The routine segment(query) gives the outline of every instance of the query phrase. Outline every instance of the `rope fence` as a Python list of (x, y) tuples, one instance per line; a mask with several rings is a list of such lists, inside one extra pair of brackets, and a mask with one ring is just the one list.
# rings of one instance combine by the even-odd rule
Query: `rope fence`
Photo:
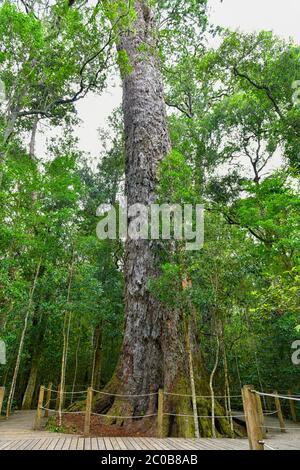
[[(234, 435), (233, 420), (241, 419), (246, 421), (250, 449), (257, 450), (263, 450), (271, 447), (265, 444), (266, 432), (270, 430), (278, 430), (282, 432), (300, 430), (300, 426), (285, 426), (281, 403), (281, 399), (290, 405), (290, 415), (294, 423), (298, 422), (297, 410), (296, 406), (300, 399), (299, 394), (294, 394), (289, 390), (287, 394), (280, 394), (276, 391), (269, 393), (256, 390), (251, 386), (244, 386), (241, 394), (229, 395), (197, 395), (168, 392), (161, 389), (156, 392), (137, 394), (128, 394), (112, 393), (90, 387), (86, 390), (62, 390), (61, 385), (54, 389), (50, 383), (47, 387), (41, 386), (39, 396), (34, 429), (40, 429), (42, 416), (48, 417), (50, 413), (58, 413), (61, 422), (61, 415), (82, 415), (84, 419), (84, 436), (90, 435), (91, 423), (91, 417), (96, 416), (116, 420), (132, 420), (150, 418), (157, 418), (157, 433), (160, 438), (164, 438), (164, 416), (191, 419), (204, 419), (211, 420), (211, 427), (215, 426), (215, 420), (227, 419), (232, 429), (232, 438)], [(157, 407), (157, 412), (133, 415), (118, 415), (93, 412), (92, 407), (94, 398), (101, 395), (114, 397), (122, 399), (149, 398), (157, 397), (157, 402), (151, 405)], [(178, 397), (202, 399), (210, 399), (212, 403), (211, 414), (192, 414), (172, 412), (165, 404), (169, 397)], [(225, 407), (227, 414), (213, 414), (213, 399), (222, 400), (236, 399), (241, 400), (243, 411), (235, 410)], [(84, 402), (85, 410), (80, 410), (65, 409), (64, 400), (71, 399), (71, 406), (73, 399)], [(275, 410), (264, 409), (261, 399), (268, 397), (268, 409), (270, 399), (274, 400)], [(265, 423), (265, 419), (277, 415), (280, 426), (269, 425)]]
[(246, 416), (244, 414), (236, 415), (213, 415), (215, 416), (209, 415), (191, 415), (185, 414), (167, 413), (163, 413), (164, 416), (174, 416), (194, 418), (195, 417), (205, 419), (222, 419), (236, 418), (242, 417)]
[(98, 390), (96, 390), (92, 388), (92, 391), (97, 394), (101, 394), (106, 395), (117, 397), (132, 398), (156, 396), (158, 395), (158, 392), (156, 392), (145, 394), (131, 394), (133, 395), (127, 394), (113, 394), (111, 393)]
[(287, 396), (278, 394), (276, 393), (267, 393), (259, 392), (255, 390), (252, 390), (252, 392), (260, 396), (264, 396), (269, 397), (278, 398), (286, 400), (299, 401), (300, 401), (300, 397), (298, 398), (292, 395)]
[(107, 418), (118, 419), (139, 419), (152, 417), (156, 417), (157, 415), (157, 413), (149, 414), (138, 415), (130, 416), (122, 416), (118, 415), (118, 416), (103, 414), (95, 413), (91, 413), (92, 415), (99, 416)]
[[(229, 398), (240, 398), (243, 396), (241, 395), (214, 395), (215, 400), (216, 399)], [(182, 394), (167, 392), (164, 391), (164, 395), (175, 396), (185, 397), (189, 397), (192, 398), (193, 396), (194, 395), (186, 394)], [(212, 395), (195, 395), (195, 398), (212, 398)]]

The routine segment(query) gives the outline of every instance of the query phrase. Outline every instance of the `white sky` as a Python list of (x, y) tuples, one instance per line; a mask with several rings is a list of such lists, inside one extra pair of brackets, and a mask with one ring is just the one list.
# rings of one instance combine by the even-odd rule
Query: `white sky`
[[(300, 44), (300, 0), (223, 0), (222, 4), (220, 0), (209, 0), (210, 14), (210, 19), (213, 24), (249, 32), (263, 30), (273, 30), (275, 34), (287, 39), (291, 37)], [(116, 107), (121, 103), (122, 95), (120, 85), (110, 87), (102, 96), (90, 95), (76, 104), (79, 118), (83, 121), (76, 129), (76, 134), (79, 139), (79, 148), (82, 150), (91, 154), (91, 159), (95, 161), (99, 158), (99, 154), (102, 148), (98, 133), (98, 129), (105, 126), (107, 118)], [(44, 153), (45, 146), (44, 144), (45, 138), (39, 137), (37, 144), (37, 150), (39, 154)]]
[(210, 17), (213, 23), (233, 29), (240, 29), (246, 32), (265, 30), (272, 30), (278, 35), (287, 39), (291, 36), (296, 42), (300, 43), (300, 30), (299, 26), (300, 16), (300, 0), (223, 0), (223, 4), (218, 0), (209, 0), (209, 4), (211, 8), (212, 12)]

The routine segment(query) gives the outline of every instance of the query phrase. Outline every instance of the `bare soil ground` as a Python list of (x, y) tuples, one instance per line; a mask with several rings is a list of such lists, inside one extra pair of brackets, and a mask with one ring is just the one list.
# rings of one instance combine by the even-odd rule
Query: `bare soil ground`
[[(101, 437), (157, 437), (156, 432), (156, 423), (149, 419), (147, 429), (145, 429), (145, 420), (141, 420), (141, 422), (126, 423), (126, 426), (120, 426), (116, 424), (112, 425), (107, 425), (103, 423), (103, 418), (98, 416), (91, 416), (90, 436)], [(84, 414), (68, 414), (63, 416), (62, 425), (67, 433), (71, 434), (84, 435)], [(57, 422), (58, 425), (58, 418), (56, 418)]]

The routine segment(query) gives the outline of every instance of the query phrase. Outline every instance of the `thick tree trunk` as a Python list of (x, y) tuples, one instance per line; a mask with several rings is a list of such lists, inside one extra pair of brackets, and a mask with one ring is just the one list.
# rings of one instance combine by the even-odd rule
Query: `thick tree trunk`
[[(133, 426), (142, 429), (152, 429), (155, 435), (156, 418), (150, 418), (147, 427), (144, 418), (142, 422), (134, 417), (156, 414), (157, 410), (157, 393), (160, 388), (177, 395), (166, 395), (165, 402), (164, 433), (170, 435), (195, 436), (189, 369), (189, 360), (185, 346), (184, 321), (179, 310), (172, 311), (161, 305), (148, 288), (150, 279), (159, 275), (158, 266), (158, 243), (146, 240), (127, 240), (125, 262), (125, 310), (126, 320), (123, 344), (117, 369), (111, 381), (106, 388), (106, 393), (136, 395), (130, 398), (101, 395), (96, 399), (94, 410), (99, 413), (107, 412), (108, 416), (133, 416), (132, 420), (109, 418), (105, 422), (125, 426), (129, 423), (132, 432)], [(125, 50), (133, 70), (123, 78), (123, 107), (125, 128), (126, 162), (126, 194), (129, 206), (138, 202), (147, 206), (155, 201), (158, 164), (170, 152), (170, 145), (163, 92), (163, 82), (159, 67), (154, 36), (155, 26), (152, 13), (144, 1), (135, 1), (137, 18), (131, 32), (122, 34), (119, 49)], [(194, 360), (195, 380), (195, 387), (198, 394), (209, 395), (209, 382), (201, 361), (201, 355), (192, 337), (191, 346)], [(207, 416), (210, 412), (211, 404), (209, 399), (199, 398), (197, 402), (198, 414)], [(211, 435), (211, 419), (205, 419), (200, 422), (200, 434)], [(222, 433), (228, 433), (228, 423), (223, 418), (218, 429)], [(192, 419), (179, 416), (173, 414), (190, 414)], [(222, 413), (216, 404), (217, 415)]]
[[(150, 9), (141, 1), (136, 1), (135, 5), (137, 17), (134, 27), (134, 32), (122, 35), (121, 48), (125, 50), (133, 70), (123, 79), (123, 106), (125, 130), (126, 174), (126, 195), (129, 206), (138, 203), (148, 206), (155, 201), (155, 193), (158, 164), (170, 150), (170, 144), (167, 127), (162, 80), (157, 61), (152, 49), (155, 45), (153, 37), (154, 26)], [(157, 274), (154, 243), (147, 240), (128, 240), (126, 244), (125, 269), (125, 305), (126, 325), (119, 369), (119, 377), (125, 392), (131, 394), (144, 394), (157, 391), (164, 381), (163, 347), (162, 343), (163, 329), (163, 308), (148, 290), (149, 279)], [(138, 415), (153, 411), (154, 403), (150, 404), (148, 396), (131, 401), (131, 413)], [(149, 49), (145, 52), (145, 45)]]

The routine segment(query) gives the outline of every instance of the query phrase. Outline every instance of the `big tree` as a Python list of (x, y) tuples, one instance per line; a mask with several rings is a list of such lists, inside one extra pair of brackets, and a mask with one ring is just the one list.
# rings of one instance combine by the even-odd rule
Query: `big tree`
[[(191, 394), (190, 382), (185, 342), (183, 311), (179, 308), (169, 308), (159, 302), (157, 298), (149, 289), (149, 281), (159, 275), (159, 244), (148, 240), (135, 240), (127, 239), (124, 268), (125, 274), (125, 314), (126, 318), (123, 344), (118, 365), (115, 374), (105, 390), (112, 394), (134, 395), (129, 400), (111, 395), (100, 396), (95, 406), (97, 412), (107, 411), (108, 416), (132, 416), (134, 420), (129, 424), (139, 426), (139, 417), (155, 414), (157, 409), (157, 393), (160, 388), (164, 388), (165, 392), (176, 393), (166, 403), (166, 410), (171, 414), (192, 413), (192, 400), (186, 396)], [(121, 32), (118, 48), (120, 54), (127, 57), (128, 69), (123, 76), (123, 104), (125, 139), (125, 192), (129, 206), (138, 203), (148, 206), (155, 202), (158, 179), (158, 170), (159, 164), (171, 150), (164, 97), (163, 80), (157, 51), (159, 48), (158, 19), (159, 13), (161, 24), (171, 15), (174, 36), (179, 35), (180, 14), (194, 15), (194, 19), (204, 14), (203, 8), (204, 2), (187, 2), (184, 9), (178, 1), (178, 12), (165, 1), (165, 11), (160, 7), (163, 2), (154, 5), (153, 2), (139, 0), (134, 2), (135, 20), (131, 28)], [(209, 395), (208, 381), (194, 336), (191, 340), (193, 350), (196, 375), (196, 387), (198, 394)], [(193, 419), (187, 420), (179, 416), (171, 420), (165, 416), (165, 433), (194, 436), (194, 428)], [(210, 415), (210, 400), (198, 399), (198, 415)], [(200, 423), (202, 434), (210, 434), (211, 426), (208, 419)], [(125, 426), (128, 422), (121, 418), (111, 418), (110, 422)], [(220, 432), (226, 432), (228, 424), (222, 419), (219, 424)]]

